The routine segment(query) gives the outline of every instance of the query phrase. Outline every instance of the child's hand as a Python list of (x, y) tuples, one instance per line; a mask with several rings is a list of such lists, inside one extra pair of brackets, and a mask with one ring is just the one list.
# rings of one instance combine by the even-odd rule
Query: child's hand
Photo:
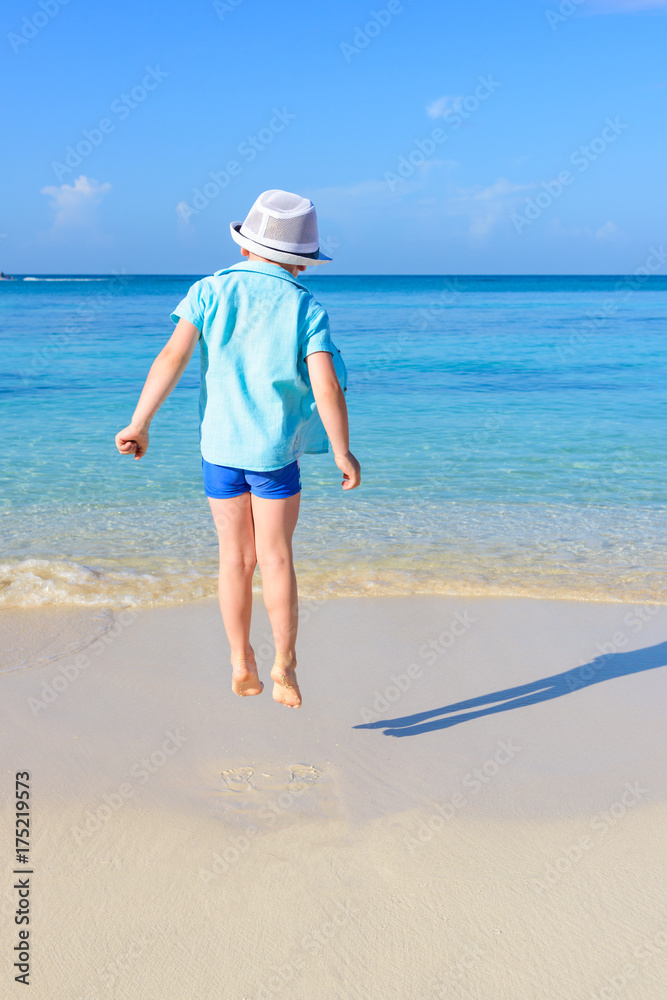
[(145, 454), (148, 447), (149, 439), (148, 430), (137, 427), (131, 424), (116, 435), (115, 440), (116, 445), (120, 453), (124, 455), (134, 454), (135, 459), (139, 459)]
[(343, 473), (342, 489), (346, 490), (354, 489), (359, 486), (361, 477), (360, 470), (360, 464), (350, 451), (344, 454), (334, 456), (336, 464)]

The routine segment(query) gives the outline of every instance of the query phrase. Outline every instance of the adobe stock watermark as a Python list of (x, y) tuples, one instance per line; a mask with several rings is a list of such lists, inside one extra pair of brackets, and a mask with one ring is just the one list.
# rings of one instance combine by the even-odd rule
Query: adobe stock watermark
[(198, 875), (206, 885), (229, 871), (249, 849), (252, 843), (261, 833), (260, 827), (255, 824), (250, 824), (238, 835), (229, 837), (224, 847), (219, 850), (213, 851), (207, 868), (201, 868)]
[(550, 26), (552, 31), (556, 30), (557, 26), (570, 18), (575, 13), (578, 8), (584, 4), (588, 0), (562, 0), (557, 9), (558, 10), (549, 9), (545, 11), (545, 16)]
[[(584, 834), (574, 843), (565, 848), (546, 868), (542, 879), (532, 879), (534, 890), (541, 894), (554, 887), (595, 845), (596, 841), (592, 834)], [(639, 781), (627, 782), (617, 801), (612, 802), (606, 809), (601, 811), (590, 820), (589, 827), (600, 837), (604, 836), (635, 806), (639, 803), (649, 790), (641, 785)]]
[[(570, 692), (589, 684), (597, 672), (604, 669), (608, 664), (609, 658), (622, 651), (627, 644), (630, 638), (624, 630), (618, 629), (605, 642), (595, 644), (600, 655), (591, 663), (585, 664), (568, 672), (565, 679), (568, 688)], [(642, 630), (645, 624), (660, 612), (662, 606), (650, 605), (636, 606), (624, 616), (624, 623), (636, 634)]]
[[(160, 928), (155, 926), (146, 930), (135, 932), (126, 942), (121, 952), (116, 954), (113, 960), (106, 963), (98, 969), (98, 976), (104, 988), (103, 995), (96, 989), (95, 996), (107, 996), (118, 986), (131, 970), (140, 957), (155, 945), (160, 935)], [(93, 1000), (89, 993), (76, 1000)]]
[[(258, 669), (274, 664), (275, 656), (275, 645), (273, 635), (270, 631), (265, 631), (260, 642), (255, 649), (255, 656)], [(298, 598), (297, 610), (299, 625), (306, 624), (313, 613), (321, 608), (325, 602), (323, 598)], [(314, 554), (313, 552), (300, 553), (301, 557)]]
[(256, 824), (250, 824), (238, 835), (229, 837), (225, 845), (219, 850), (213, 851), (207, 868), (201, 868), (198, 875), (206, 885), (220, 876), (227, 873), (241, 858), (248, 851), (255, 840), (275, 824), (278, 818), (290, 811), (303, 793), (308, 790), (309, 786), (305, 785), (301, 787), (282, 791), (260, 811), (259, 817), (263, 822), (263, 827)]
[(387, 342), (386, 346), (375, 352), (363, 371), (364, 379), (381, 377), (387, 370), (387, 365), (391, 364), (404, 355), (407, 344), (412, 341), (415, 331), (424, 331), (434, 324), (436, 319), (442, 320), (442, 309), (454, 303), (461, 294), (465, 286), (457, 277), (443, 279), (444, 288), (434, 296), (431, 305), (422, 307), (411, 314), (407, 326), (402, 328), (395, 338)]
[(457, 816), (470, 802), (476, 796), (495, 779), (500, 772), (522, 749), (511, 738), (498, 741), (495, 752), (478, 767), (472, 769), (464, 775), (459, 784), (463, 790), (458, 790), (448, 799), (441, 803), (433, 803), (436, 812), (421, 822), (414, 837), (403, 838), (410, 855), (433, 839), (434, 834), (441, 834), (447, 823)]
[(147, 99), (149, 93), (155, 90), (170, 75), (158, 67), (145, 66), (146, 71), (140, 83), (132, 87), (129, 92), (124, 92), (110, 104), (110, 114), (116, 117), (116, 121), (109, 117), (104, 117), (99, 120), (96, 126), (91, 129), (84, 128), (81, 133), (82, 138), (73, 145), (67, 145), (62, 161), (54, 160), (51, 164), (52, 170), (59, 181), (71, 173), (104, 142), (106, 136), (115, 131), (117, 122), (127, 119), (134, 110)]
[[(230, 837), (224, 847), (212, 852), (208, 867), (199, 869), (199, 876), (206, 885), (229, 871), (249, 849), (255, 840), (274, 825), (278, 819), (287, 816), (300, 799), (322, 777), (322, 773), (311, 766), (303, 766), (299, 772), (295, 773), (293, 765), (292, 777), (287, 786), (266, 802), (258, 812), (258, 817), (262, 825), (251, 823), (240, 834)], [(246, 783), (249, 789), (255, 787), (252, 782), (253, 773), (252, 769), (241, 769), (250, 773), (241, 775), (241, 783)], [(224, 777), (229, 772), (222, 772)]]
[(421, 307), (412, 314), (409, 322), (410, 326), (420, 331), (424, 331), (434, 325), (438, 321), (442, 321), (442, 309), (457, 303), (467, 286), (458, 276), (443, 279), (444, 290), (440, 291), (434, 297), (430, 305)]
[(61, 352), (72, 345), (74, 337), (82, 333), (86, 325), (94, 320), (98, 315), (103, 314), (119, 292), (124, 290), (132, 279), (122, 271), (113, 271), (107, 286), (81, 300), (73, 312), (76, 322), (68, 325), (63, 332), (50, 334), (48, 342), (44, 346), (32, 349), (30, 367), (20, 369), (19, 373), (24, 383), (41, 374), (52, 365)]
[(246, 2), (246, 0), (213, 0), (213, 7), (220, 21), (224, 21), (225, 17)]
[(424, 138), (415, 140), (413, 150), (399, 157), (395, 171), (385, 171), (384, 178), (391, 192), (395, 192), (399, 185), (410, 179), (418, 169), (426, 164), (428, 158), (435, 152), (437, 147), (448, 140), (448, 130), (455, 131), (473, 114), (478, 110), (481, 104), (500, 88), (501, 83), (493, 79), (492, 75), (478, 77), (478, 83), (473, 92), (457, 102), (456, 110), (452, 111), (444, 116), (446, 128), (436, 127)]
[[(411, 688), (414, 682), (422, 677), (424, 667), (412, 661), (402, 673), (392, 673), (389, 677), (390, 683), (382, 691), (376, 689), (371, 707), (361, 706), (360, 711), (363, 724), (377, 722), (383, 714)], [(439, 657), (454, 645), (465, 634), (477, 620), (466, 611), (456, 613), (447, 627), (437, 636), (419, 647), (419, 657), (430, 666), (434, 666)]]
[(581, 473), (581, 481), (597, 490), (603, 489), (613, 490), (619, 487), (619, 476), (626, 476), (629, 472), (635, 457), (633, 449), (627, 447), (605, 452), (603, 459), (607, 468), (603, 470), (593, 470), (589, 473)]
[[(456, 277), (443, 279), (443, 290), (438, 292), (433, 299), (431, 305), (421, 307), (411, 314), (407, 326), (402, 328), (396, 337), (387, 343), (385, 347), (373, 353), (373, 356), (363, 369), (363, 379), (368, 379), (380, 377), (387, 371), (386, 366), (404, 355), (406, 346), (412, 340), (415, 331), (424, 331), (435, 324), (436, 320), (442, 321), (442, 309), (455, 303), (462, 293), (466, 286)], [(322, 245), (327, 253), (326, 246)]]
[(512, 418), (513, 414), (509, 411), (497, 406), (493, 408), (486, 408), (477, 420), (475, 430), (473, 426), (466, 434), (457, 438), (452, 449), (455, 459), (444, 459), (442, 471), (429, 478), (432, 485), (441, 487), (447, 485), (453, 476), (460, 474), (463, 470), (467, 461), (473, 456), (480, 446), (488, 446), (505, 424)]
[(274, 141), (277, 135), (283, 132), (297, 116), (285, 108), (274, 108), (268, 124), (253, 135), (247, 136), (237, 147), (236, 152), (243, 160), (230, 159), (220, 171), (209, 171), (209, 180), (193, 191), (190, 202), (182, 201), (177, 205), (177, 213), (181, 222), (187, 224), (192, 216), (197, 216), (230, 185), (232, 178), (239, 176), (242, 172), (245, 164), (249, 164)]
[(7, 38), (14, 52), (17, 53), (44, 29), (60, 11), (61, 7), (67, 5), (71, 0), (39, 0), (38, 7), (31, 15), (22, 17), (21, 28), (19, 32), (9, 32)]
[(84, 651), (76, 654), (71, 661), (61, 665), (51, 679), (42, 683), (40, 691), (40, 697), (29, 697), (25, 700), (33, 715), (37, 715), (43, 710), (54, 703), (78, 678), (92, 663), (91, 656), (98, 657), (104, 652), (105, 648), (113, 644), (115, 640), (125, 629), (136, 621), (139, 613), (136, 609), (127, 609), (115, 615), (115, 621), (111, 628), (100, 636), (90, 636), (91, 643)]
[(465, 980), (467, 972), (478, 964), (480, 960), (488, 954), (486, 950), (477, 944), (466, 945), (462, 952), (457, 955), (455, 962), (449, 964), (445, 972), (430, 981), (426, 995), (429, 1000), (443, 1000), (454, 995), (450, 991), (453, 983), (459, 985)]
[(341, 245), (338, 241), (337, 237), (328, 233), (324, 238), (320, 237), (320, 249), (331, 258), (336, 250), (340, 249)]
[[(543, 190), (533, 198), (527, 198), (522, 212), (512, 212), (511, 220), (516, 232), (521, 234), (525, 228), (533, 224), (574, 182), (577, 176), (569, 168), (560, 171), (555, 179), (542, 182)], [(613, 120), (609, 118), (605, 119), (605, 124), (600, 134), (586, 145), (582, 144), (570, 154), (569, 163), (581, 174), (605, 152), (630, 125), (622, 123), (617, 115)]]
[(403, 328), (396, 337), (377, 350), (373, 351), (372, 355), (359, 370), (365, 381), (380, 378), (391, 370), (391, 365), (405, 354), (406, 345), (412, 340), (413, 335), (408, 329)]
[(290, 959), (281, 966), (274, 968), (273, 972), (260, 986), (256, 994), (257, 1000), (268, 1000), (288, 987), (308, 964), (308, 958), (315, 958), (325, 949), (343, 926), (353, 919), (358, 920), (361, 916), (359, 910), (353, 905), (351, 900), (347, 899), (336, 904), (329, 912), (326, 919), (306, 933), (301, 939), (298, 949), (290, 954)]
[(611, 318), (615, 316), (625, 301), (641, 288), (644, 282), (652, 275), (663, 269), (667, 260), (667, 252), (662, 245), (658, 247), (650, 247), (643, 265), (638, 266), (631, 275), (627, 275), (614, 283), (613, 290), (615, 297), (610, 297), (604, 300), (599, 309), (587, 312), (585, 321), (577, 324), (565, 344), (559, 344), (556, 351), (562, 361), (569, 360), (577, 354)]
[(400, 0), (389, 0), (386, 6), (378, 11), (372, 9), (369, 13), (369, 20), (362, 26), (356, 25), (352, 43), (343, 41), (338, 45), (348, 65), (357, 54), (358, 55), (369, 46), (372, 40), (377, 37), (386, 29), (396, 16), (404, 12), (404, 7)]
[(606, 985), (589, 993), (587, 1000), (614, 1000), (624, 994), (630, 982), (635, 979), (642, 966), (662, 954), (667, 946), (667, 931), (661, 929), (650, 937), (645, 937), (632, 948), (632, 956), (636, 961), (626, 960), (619, 970), (610, 976), (605, 976)]
[(156, 944), (160, 937), (160, 927), (156, 925), (144, 930), (133, 931), (125, 939), (125, 943), (120, 950), (116, 952), (114, 958), (97, 969), (97, 974), (100, 986), (93, 985), (86, 987), (84, 992), (72, 995), (71, 1000), (99, 1000), (103, 997), (108, 998), (132, 970), (136, 962), (150, 949)]
[(190, 737), (182, 734), (182, 726), (175, 730), (168, 730), (164, 732), (165, 738), (159, 747), (152, 751), (149, 756), (138, 760), (129, 768), (129, 776), (136, 780), (132, 782), (122, 782), (114, 792), (101, 794), (102, 803), (91, 806), (86, 810), (80, 823), (70, 827), (70, 833), (78, 847), (86, 839), (93, 837), (112, 816), (135, 794), (137, 785), (143, 785), (166, 764), (167, 760), (177, 752)]

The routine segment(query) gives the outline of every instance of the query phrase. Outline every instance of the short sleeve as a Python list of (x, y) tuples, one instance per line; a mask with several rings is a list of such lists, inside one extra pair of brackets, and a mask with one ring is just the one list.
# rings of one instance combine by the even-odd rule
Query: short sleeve
[(206, 286), (204, 281), (200, 280), (191, 286), (187, 294), (178, 304), (171, 314), (172, 319), (176, 324), (181, 317), (194, 325), (201, 333), (203, 329), (206, 305), (207, 303)]
[(310, 309), (307, 315), (305, 327), (301, 342), (301, 356), (304, 360), (308, 355), (320, 351), (326, 351), (334, 355), (334, 347), (330, 335), (328, 314), (320, 304), (314, 304), (314, 307)]

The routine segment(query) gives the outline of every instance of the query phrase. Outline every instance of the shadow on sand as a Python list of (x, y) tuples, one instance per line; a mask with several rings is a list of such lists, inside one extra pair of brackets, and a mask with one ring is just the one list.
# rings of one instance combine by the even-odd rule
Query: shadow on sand
[[(479, 697), (408, 716), (357, 725), (357, 729), (384, 729), (384, 735), (399, 737), (415, 735), (449, 727), (483, 716), (506, 711), (563, 696), (597, 683), (667, 665), (667, 641), (637, 651), (604, 654), (589, 663), (571, 670), (515, 687), (498, 691)], [(465, 713), (452, 716), (448, 713)]]

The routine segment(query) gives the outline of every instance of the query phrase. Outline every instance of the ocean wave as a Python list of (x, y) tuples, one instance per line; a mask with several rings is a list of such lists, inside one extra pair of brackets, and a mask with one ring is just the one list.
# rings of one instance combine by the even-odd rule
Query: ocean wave
[(45, 282), (76, 282), (99, 281), (107, 281), (111, 279), (104, 277), (65, 277), (61, 278), (35, 277), (29, 276), (23, 278), (22, 281)]
[(19, 561), (5, 561), (0, 564), (0, 607), (44, 607), (68, 605), (91, 607), (135, 607), (195, 600), (216, 592), (216, 580), (196, 573), (164, 573), (156, 574), (120, 569), (97, 569), (67, 560), (51, 560), (31, 558)]
[[(667, 604), (662, 578), (653, 574), (640, 576), (587, 572), (580, 566), (565, 572), (562, 566), (525, 562), (500, 567), (491, 561), (463, 559), (437, 565), (413, 567), (397, 564), (358, 563), (346, 565), (340, 562), (326, 570), (312, 564), (296, 566), (300, 596), (304, 599), (429, 595), (475, 597), (523, 597), (619, 603)], [(148, 573), (133, 569), (95, 569), (73, 561), (33, 559), (0, 562), (0, 607), (47, 608), (72, 606), (111, 609), (168, 605), (215, 597), (217, 593), (217, 574), (190, 570), (183, 572), (164, 570)], [(261, 593), (261, 580), (258, 573), (252, 590)]]

